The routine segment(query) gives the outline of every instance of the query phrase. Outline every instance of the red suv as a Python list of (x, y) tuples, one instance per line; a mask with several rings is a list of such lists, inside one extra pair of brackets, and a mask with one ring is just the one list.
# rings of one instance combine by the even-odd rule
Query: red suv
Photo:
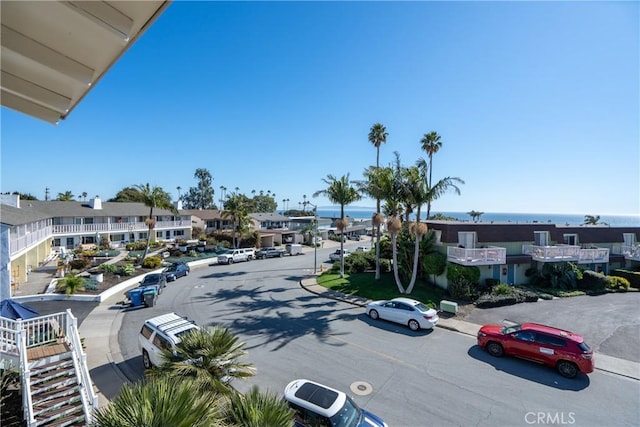
[(579, 371), (585, 374), (593, 372), (594, 368), (593, 352), (580, 335), (552, 327), (531, 323), (526, 323), (512, 326), (486, 325), (479, 330), (477, 340), (479, 346), (486, 349), (489, 354), (498, 357), (506, 354), (534, 361), (557, 369), (560, 374), (568, 378), (574, 378)]

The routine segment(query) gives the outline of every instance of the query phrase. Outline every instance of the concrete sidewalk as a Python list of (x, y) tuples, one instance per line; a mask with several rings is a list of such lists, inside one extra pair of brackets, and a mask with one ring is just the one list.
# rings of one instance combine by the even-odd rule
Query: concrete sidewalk
[[(638, 380), (640, 380), (640, 364), (635, 362), (617, 358), (603, 354), (597, 353), (594, 355), (596, 362), (596, 369), (602, 371), (608, 372)], [(358, 296), (346, 295), (323, 287), (317, 284), (315, 277), (301, 280), (301, 287), (310, 292), (322, 297), (346, 302), (357, 306), (364, 307), (371, 301)], [(441, 316), (437, 326), (442, 328), (476, 337), (481, 326), (473, 323), (467, 322), (454, 316)]]

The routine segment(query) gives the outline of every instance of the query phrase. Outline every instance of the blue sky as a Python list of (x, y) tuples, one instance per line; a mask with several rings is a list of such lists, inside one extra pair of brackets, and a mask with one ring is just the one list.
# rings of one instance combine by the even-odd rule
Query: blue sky
[[(366, 140), (370, 128), (376, 121), (385, 125), (390, 136), (379, 152), (382, 166), (391, 163), (397, 150), (403, 164), (410, 165), (427, 154), (419, 149), (422, 135), (432, 130), (441, 134), (443, 146), (433, 158), (433, 178), (458, 177), (465, 181), (460, 196), (450, 193), (433, 202), (433, 212), (519, 212), (594, 215), (640, 213), (640, 118), (639, 2), (187, 2), (175, 1), (144, 35), (119, 60), (66, 120), (55, 126), (2, 107), (0, 192), (19, 191), (43, 199), (46, 186), (53, 197), (64, 191), (109, 199), (124, 187), (149, 182), (177, 197), (177, 187), (196, 187), (195, 169), (209, 169), (218, 199), (221, 185), (250, 195), (253, 189), (274, 192), (282, 210), (282, 199), (289, 199), (288, 208), (297, 207), (304, 195), (320, 206), (330, 205), (326, 199), (309, 197), (326, 186), (321, 180), (329, 174), (361, 179), (363, 169), (375, 163), (376, 149)], [(365, 198), (354, 206), (375, 206), (375, 202)]]

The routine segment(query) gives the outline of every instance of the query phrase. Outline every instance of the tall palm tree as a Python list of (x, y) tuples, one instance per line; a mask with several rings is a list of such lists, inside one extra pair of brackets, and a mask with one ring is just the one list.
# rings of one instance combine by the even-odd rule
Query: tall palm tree
[(253, 364), (239, 362), (240, 358), (246, 355), (244, 343), (238, 342), (239, 338), (228, 329), (223, 327), (215, 327), (210, 329), (203, 329), (190, 331), (181, 337), (181, 342), (177, 344), (174, 350), (166, 349), (162, 352), (164, 361), (161, 366), (147, 372), (150, 377), (166, 376), (177, 379), (191, 378), (199, 390), (219, 393), (229, 395), (236, 392), (229, 382), (234, 379), (251, 377), (256, 374)]
[(224, 209), (221, 214), (222, 218), (232, 220), (232, 239), (234, 248), (237, 248), (236, 234), (237, 230), (242, 231), (248, 220), (248, 207), (245, 198), (236, 193), (232, 193), (225, 202)]
[(330, 174), (327, 177), (322, 179), (328, 187), (325, 189), (316, 191), (312, 197), (317, 197), (323, 195), (327, 197), (331, 203), (340, 204), (340, 219), (337, 223), (337, 227), (341, 232), (340, 246), (341, 250), (340, 277), (344, 277), (344, 235), (343, 231), (346, 227), (347, 223), (344, 217), (344, 207), (362, 198), (355, 188), (351, 186), (349, 179), (349, 174), (343, 176), (338, 178)]
[(85, 200), (86, 202), (86, 198), (88, 194), (87, 192), (82, 192), (83, 203)]
[(294, 414), (285, 401), (279, 396), (273, 393), (267, 392), (260, 392), (255, 385), (249, 392), (243, 395), (238, 393), (231, 395), (225, 413), (225, 419), (230, 424), (245, 427), (276, 427), (289, 426), (293, 425), (294, 419)]
[[(393, 197), (394, 193), (393, 180), (393, 169), (390, 167), (370, 167), (365, 170), (363, 175), (365, 179), (362, 181), (355, 181), (357, 187), (358, 191), (371, 197), (376, 199), (378, 203), (383, 200)], [(382, 222), (382, 215), (378, 211), (374, 216), (374, 224), (377, 228), (376, 229), (377, 242), (375, 246), (376, 265), (375, 280), (380, 280), (380, 247), (379, 243), (380, 237), (380, 226)]]
[[(426, 133), (421, 140), (421, 146), (422, 150), (428, 154), (429, 162), (428, 168), (429, 170), (429, 178), (427, 183), (429, 187), (432, 187), (432, 158), (433, 154), (437, 153), (442, 146), (441, 137), (437, 132), (433, 131), (432, 132)], [(429, 201), (427, 204), (427, 219), (431, 218), (430, 217), (431, 204)]]
[(63, 193), (58, 193), (57, 198), (58, 201), (74, 201), (74, 196), (72, 192), (71, 191), (67, 191)]
[(473, 210), (469, 211), (471, 212), (467, 212), (467, 215), (471, 216), (472, 220), (475, 221), (479, 220), (482, 215), (484, 214), (484, 212), (480, 212)]
[(140, 202), (150, 208), (147, 220), (145, 222), (148, 227), (148, 232), (145, 250), (140, 262), (144, 261), (148, 253), (150, 245), (151, 235), (155, 225), (155, 220), (153, 217), (153, 212), (154, 208), (169, 210), (175, 214), (179, 214), (171, 202), (171, 198), (169, 194), (165, 192), (162, 188), (154, 186), (152, 188), (149, 183), (136, 185), (133, 187), (140, 193)]
[[(376, 169), (379, 168), (379, 156), (380, 146), (386, 142), (388, 135), (385, 126), (379, 123), (375, 123), (371, 128), (368, 137), (369, 142), (376, 148)], [(376, 196), (376, 213), (374, 214), (373, 223), (376, 227), (376, 258), (375, 256), (376, 267), (375, 280), (380, 280), (380, 249), (379, 251), (382, 219), (380, 211), (381, 211), (381, 198)]]
[(125, 384), (118, 394), (108, 405), (97, 410), (91, 425), (95, 427), (128, 427), (151, 426), (196, 427), (223, 426), (222, 410), (224, 403), (223, 397), (211, 393), (198, 391), (194, 382), (176, 378), (162, 377), (145, 381), (141, 381), (131, 384)]

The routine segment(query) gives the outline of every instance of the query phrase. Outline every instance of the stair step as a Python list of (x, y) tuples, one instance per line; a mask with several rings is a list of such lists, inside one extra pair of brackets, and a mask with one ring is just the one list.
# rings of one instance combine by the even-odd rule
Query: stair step
[(81, 401), (80, 394), (72, 394), (61, 396), (51, 399), (35, 402), (32, 404), (33, 409), (33, 413), (36, 417), (45, 412), (51, 410), (61, 407), (65, 405), (74, 404)]
[(35, 362), (30, 364), (29, 367), (31, 370), (31, 372), (36, 372), (36, 373), (49, 371), (56, 368), (60, 366), (65, 366), (71, 364), (73, 364), (73, 360), (69, 354), (69, 357), (62, 358), (48, 363), (43, 364), (35, 363)]
[(69, 425), (64, 423), (65, 419), (68, 422), (74, 421), (79, 419), (79, 417), (84, 417), (84, 413), (81, 402), (74, 405), (66, 405), (36, 416), (36, 424), (39, 426), (54, 426)]
[(36, 388), (42, 384), (48, 383), (60, 378), (67, 377), (75, 377), (76, 374), (73, 366), (70, 367), (62, 368), (58, 370), (53, 370), (30, 377), (32, 388)]
[(42, 402), (64, 396), (67, 396), (78, 392), (78, 387), (77, 383), (75, 379), (70, 379), (70, 382), (67, 384), (62, 384), (58, 387), (53, 388), (43, 389), (35, 391), (34, 392), (32, 388), (32, 402)]

